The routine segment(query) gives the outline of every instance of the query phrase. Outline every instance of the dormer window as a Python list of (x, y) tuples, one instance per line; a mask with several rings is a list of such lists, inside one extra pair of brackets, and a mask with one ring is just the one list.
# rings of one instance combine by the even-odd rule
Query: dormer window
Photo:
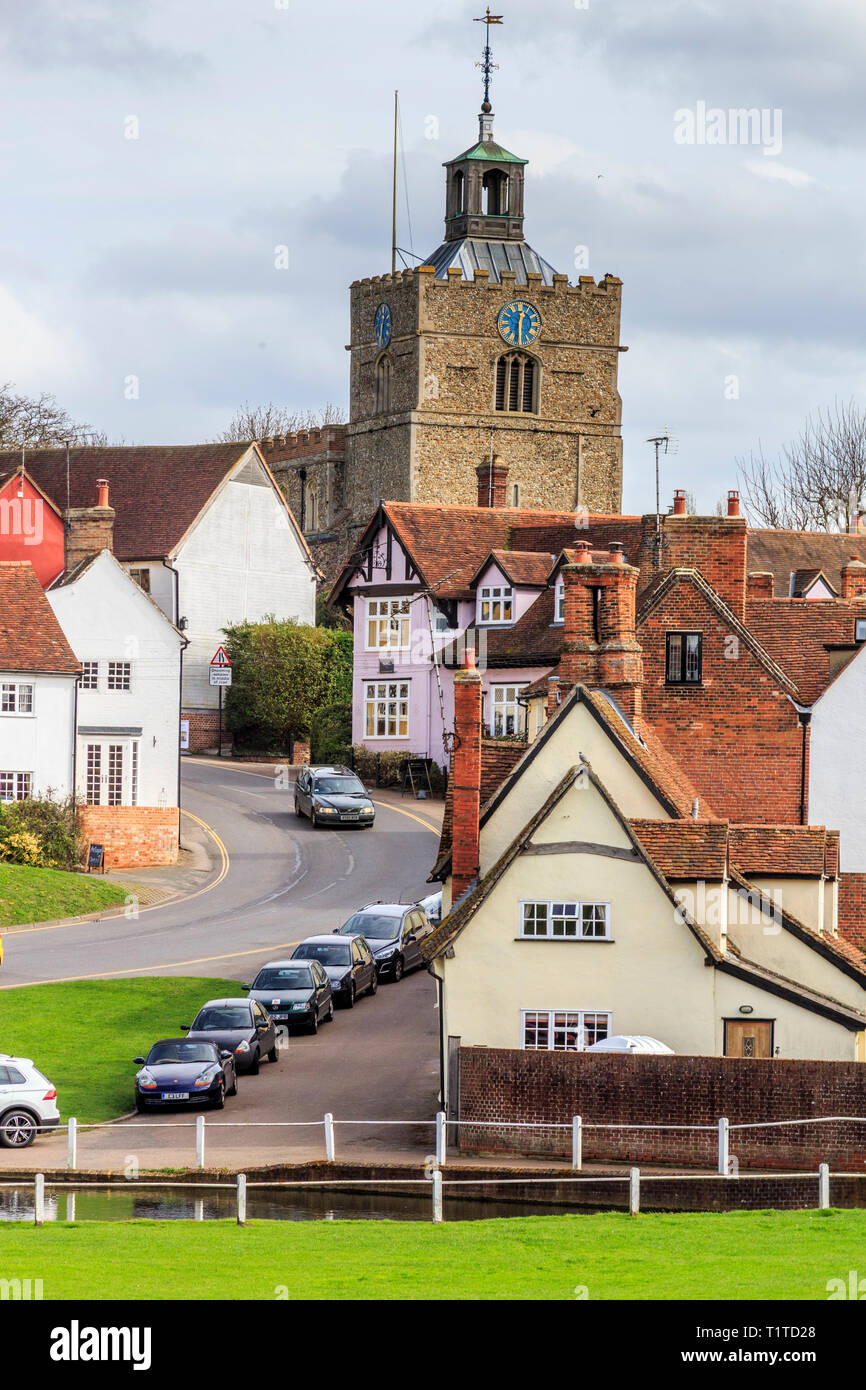
[(554, 589), (554, 623), (559, 624), (564, 623), (564, 612), (565, 590), (564, 580), (560, 577), (556, 581)]
[(513, 591), (511, 586), (483, 586), (478, 590), (477, 603), (477, 623), (484, 625), (504, 625), (512, 622), (513, 614)]

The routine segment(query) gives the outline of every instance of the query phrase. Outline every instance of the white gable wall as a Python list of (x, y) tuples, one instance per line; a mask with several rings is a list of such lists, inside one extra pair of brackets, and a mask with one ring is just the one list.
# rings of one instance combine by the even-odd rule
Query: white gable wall
[(809, 819), (811, 824), (829, 826), (840, 830), (840, 871), (866, 874), (866, 818), (863, 814), (863, 793), (866, 786), (866, 661), (863, 649), (854, 656), (814, 705), (810, 732)]
[(56, 675), (35, 675), (25, 672), (5, 672), (0, 672), (0, 683), (12, 682), (33, 684), (33, 713), (28, 715), (0, 714), (0, 772), (30, 772), (33, 796), (44, 796), (50, 791), (60, 800), (72, 792), (73, 732), (75, 690), (75, 677)]

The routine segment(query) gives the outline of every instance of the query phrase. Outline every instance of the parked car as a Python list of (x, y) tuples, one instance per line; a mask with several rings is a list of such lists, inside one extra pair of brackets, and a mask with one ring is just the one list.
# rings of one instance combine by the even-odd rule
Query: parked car
[(645, 1054), (673, 1054), (673, 1049), (658, 1040), (647, 1035), (615, 1035), (600, 1040), (586, 1049), (587, 1052), (641, 1053)]
[(361, 934), (368, 943), (372, 951), (380, 978), (399, 981), (405, 972), (424, 964), (419, 944), (432, 928), (422, 907), (412, 904), (396, 904), (374, 903), (366, 906), (355, 913), (340, 927), (336, 929), (336, 934), (350, 936)]
[(436, 926), (440, 924), (442, 919), (442, 890), (429, 895), (418, 902), (417, 906), (424, 910), (431, 925)]
[(306, 1027), (309, 1032), (317, 1033), (320, 1020), (332, 1021), (334, 1016), (334, 1004), (331, 984), (325, 968), (315, 959), (307, 963), (291, 960), (266, 962), (251, 985), (244, 986), (275, 1022), (281, 1022), (290, 1027)]
[(0, 1054), (0, 1146), (8, 1148), (24, 1148), (33, 1143), (37, 1135), (58, 1127), (60, 1121), (56, 1088), (35, 1066), (31, 1059), (17, 1057), (7, 1054)]
[(334, 934), (309, 937), (298, 945), (293, 953), (292, 960), (318, 961), (328, 975), (334, 999), (343, 1006), (350, 1008), (354, 1006), (356, 999), (366, 992), (374, 996), (378, 988), (378, 974), (375, 960), (368, 944), (362, 936), (357, 935), (336, 939)]
[(370, 828), (375, 820), (374, 806), (362, 782), (349, 768), (337, 766), (309, 766), (301, 769), (295, 785), (295, 811), (298, 816), (307, 815), (314, 827), (351, 823)]
[(260, 1060), (265, 1057), (270, 1062), (276, 1062), (278, 1058), (275, 1026), (271, 1018), (258, 1002), (242, 998), (228, 998), (208, 1001), (200, 1010), (192, 1025), (181, 1025), (181, 1031), (187, 1033), (188, 1040), (207, 1040), (232, 1053), (238, 1071), (258, 1075)]
[(226, 1096), (235, 1096), (238, 1090), (237, 1075), (233, 1054), (228, 1048), (219, 1048), (214, 1041), (171, 1038), (159, 1041), (151, 1047), (146, 1058), (137, 1056), (134, 1060), (141, 1068), (135, 1079), (135, 1107), (140, 1112), (157, 1107), (203, 1103), (219, 1109), (224, 1107)]

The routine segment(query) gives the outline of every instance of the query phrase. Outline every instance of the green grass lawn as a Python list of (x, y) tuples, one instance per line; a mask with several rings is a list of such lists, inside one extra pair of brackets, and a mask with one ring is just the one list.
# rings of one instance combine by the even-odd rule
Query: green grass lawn
[(182, 977), (178, 978), (135, 978), (32, 986), (0, 991), (0, 1051), (33, 1058), (40, 1070), (56, 1085), (62, 1118), (73, 1115), (81, 1121), (109, 1120), (132, 1109), (134, 1056), (145, 1055), (150, 1045), (163, 1037), (180, 1037), (179, 1024), (191, 1022), (199, 1007), (209, 998), (238, 994), (238, 983), (219, 979)]
[(4, 1277), (42, 1277), (45, 1299), (337, 1299), (575, 1300), (792, 1299), (827, 1300), (827, 1281), (862, 1267), (866, 1212), (833, 1210), (825, 1212), (758, 1212), (625, 1215), (612, 1213), (445, 1223), (260, 1221), (241, 1228), (230, 1222), (50, 1223), (43, 1227), (4, 1225), (2, 1231)]
[(93, 876), (50, 869), (0, 864), (0, 927), (87, 914), (124, 903), (129, 891), (128, 887), (109, 882)]

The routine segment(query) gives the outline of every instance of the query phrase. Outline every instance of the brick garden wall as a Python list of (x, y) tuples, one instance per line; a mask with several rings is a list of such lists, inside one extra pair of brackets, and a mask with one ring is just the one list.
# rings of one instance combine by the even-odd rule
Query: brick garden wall
[[(586, 1159), (717, 1167), (717, 1121), (724, 1116), (733, 1124), (814, 1116), (866, 1116), (866, 1065), (851, 1063), (787, 1060), (750, 1060), (693, 1056), (638, 1056), (463, 1048), (460, 1054), (460, 1105), (459, 1148), (471, 1152), (518, 1153), (565, 1157), (571, 1155), (571, 1118), (579, 1114), (584, 1120), (583, 1154)], [(731, 1130), (730, 1151), (742, 1168), (815, 1170), (826, 1161), (836, 1170), (863, 1173), (866, 1162), (866, 1124), (838, 1123), (768, 1129)], [(709, 1125), (708, 1131), (592, 1130), (591, 1124)], [(567, 1124), (569, 1129), (513, 1130), (472, 1125), (483, 1120)]]
[[(183, 710), (180, 719), (189, 721), (189, 746), (187, 752), (198, 752), (208, 749), (216, 749), (219, 735), (219, 720), (218, 711), (191, 711)], [(223, 747), (231, 746), (232, 736), (223, 728)]]
[(128, 807), (84, 806), (78, 809), (82, 835), (87, 843), (102, 843), (105, 847), (105, 868), (123, 868), (176, 863), (179, 844), (179, 812), (177, 807)]

